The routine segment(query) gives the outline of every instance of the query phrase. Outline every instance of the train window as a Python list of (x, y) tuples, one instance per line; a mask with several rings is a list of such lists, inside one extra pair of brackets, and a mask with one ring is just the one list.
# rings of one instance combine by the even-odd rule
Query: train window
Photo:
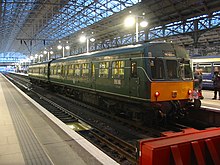
[(74, 67), (74, 76), (80, 76), (81, 74), (81, 67), (80, 69), (81, 65), (79, 64), (75, 64)]
[(175, 52), (167, 51), (163, 51), (164, 56), (167, 57), (174, 57), (175, 56)]
[(95, 64), (91, 64), (91, 76), (94, 77), (95, 77)]
[(68, 75), (73, 75), (73, 65), (69, 65), (68, 70)]
[(152, 79), (164, 79), (165, 75), (164, 77), (164, 65), (162, 59), (155, 58), (157, 59), (151, 59), (150, 61), (151, 71)]
[(61, 65), (61, 75), (64, 76), (67, 74), (67, 67), (65, 65)]
[(44, 72), (47, 76), (48, 71), (48, 67), (45, 67), (45, 72)]
[(54, 75), (58, 74), (57, 73), (57, 68), (58, 67), (54, 66)]
[(59, 64), (57, 67), (57, 74), (60, 75), (61, 73), (61, 66)]
[(67, 70), (66, 66), (62, 65), (61, 66), (61, 75), (64, 76), (66, 75), (67, 71)]
[(202, 69), (202, 73), (211, 73), (212, 71), (212, 66), (202, 66), (204, 67), (200, 67), (198, 68)]
[(203, 74), (207, 73), (211, 73), (212, 69), (212, 64), (210, 63), (201, 63), (197, 64), (196, 70), (197, 69), (202, 69), (202, 73), (205, 73)]
[(108, 78), (109, 62), (102, 62), (100, 63), (99, 64), (99, 77), (106, 78)]
[(166, 63), (167, 71), (168, 79), (177, 79), (178, 78), (177, 69), (178, 68), (177, 65), (178, 67), (177, 62), (176, 60), (167, 60)]
[(44, 68), (39, 68), (40, 70), (39, 74), (40, 72), (40, 74), (44, 74)]
[(56, 67), (54, 66), (50, 68), (52, 69), (51, 74), (55, 75), (55, 71)]
[(216, 62), (212, 64), (214, 65), (212, 66), (216, 67), (220, 67), (220, 63)]
[(183, 61), (185, 62), (180, 62), (180, 66), (179, 71), (180, 76), (183, 80), (188, 79), (192, 79), (192, 71), (190, 66), (190, 62), (188, 61)]
[(69, 68), (70, 66), (69, 65), (65, 65), (65, 75), (68, 76), (69, 74)]
[(112, 63), (112, 78), (124, 78), (124, 61), (115, 61), (113, 62)]
[(88, 63), (84, 63), (83, 65), (82, 63), (82, 76), (84, 77), (88, 77), (89, 73), (89, 64)]
[(131, 77), (136, 78), (137, 76), (137, 62), (133, 61), (131, 61)]

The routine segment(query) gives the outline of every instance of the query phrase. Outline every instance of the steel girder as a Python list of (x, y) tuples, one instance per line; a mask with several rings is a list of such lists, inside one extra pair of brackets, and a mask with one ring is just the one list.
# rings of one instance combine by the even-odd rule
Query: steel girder
[(103, 19), (113, 14), (133, 5), (139, 1), (137, 0), (77, 0), (79, 1), (73, 0), (23, 0), (19, 1), (13, 0), (1, 0), (0, 14), (0, 35), (2, 36), (0, 40), (1, 45), (0, 50), (1, 52), (14, 51), (20, 51), (24, 50), (27, 54), (31, 54), (44, 47), (50, 45), (54, 42), (60, 39), (78, 31)]

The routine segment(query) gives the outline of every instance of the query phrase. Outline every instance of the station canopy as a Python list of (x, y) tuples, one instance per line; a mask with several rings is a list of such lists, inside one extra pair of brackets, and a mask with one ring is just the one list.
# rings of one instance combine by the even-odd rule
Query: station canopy
[(63, 43), (68, 41), (71, 46), (71, 51), (69, 55), (83, 52), (84, 47), (78, 43), (78, 39), (82, 32), (88, 36), (94, 36), (96, 39), (95, 43), (91, 44), (91, 50), (101, 49), (123, 45), (135, 42), (135, 28), (129, 30), (124, 28), (123, 23), (124, 18), (128, 15), (130, 11), (138, 17), (148, 19), (148, 27), (140, 29), (138, 34), (141, 41), (160, 39), (173, 41), (181, 45), (195, 47), (203, 47), (213, 43), (219, 50), (220, 36), (219, 30), (220, 24), (220, 0), (209, 0), (205, 1), (197, 0), (145, 0), (71, 0), (0, 0), (0, 52), (2, 55), (0, 58), (7, 58), (11, 54), (13, 58), (17, 52), (18, 57), (22, 54), (29, 57), (47, 48), (48, 53), (52, 47), (56, 55), (63, 52), (58, 52), (55, 47), (60, 41)]
[(0, 28), (0, 53), (5, 53), (14, 55), (16, 52), (23, 53), (27, 55), (32, 53), (39, 49), (58, 40), (68, 36), (77, 32), (109, 16), (135, 4), (138, 3), (138, 0), (79, 0), (19, 0), (1, 0), (0, 13), (1, 14), (0, 21), (1, 21)]

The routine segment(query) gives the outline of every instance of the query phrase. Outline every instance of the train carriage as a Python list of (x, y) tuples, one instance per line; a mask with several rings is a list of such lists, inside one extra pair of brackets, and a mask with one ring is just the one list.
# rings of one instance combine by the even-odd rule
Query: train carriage
[(48, 73), (50, 72), (47, 70), (51, 67), (49, 67), (50, 62), (44, 62), (40, 63), (33, 64), (29, 67), (28, 71), (28, 75), (31, 81), (35, 83), (48, 82), (49, 78), (49, 74)]
[[(193, 89), (193, 80), (189, 57), (185, 49), (174, 45), (171, 43), (147, 43), (143, 44), (135, 45), (84, 54), (55, 60), (48, 62), (48, 80), (53, 88), (69, 95), (74, 98), (82, 100), (92, 104), (99, 105), (117, 113), (123, 113), (134, 119), (134, 116), (142, 116), (142, 118), (147, 111), (156, 111), (163, 116), (168, 113), (171, 114), (181, 114), (182, 116), (183, 111), (190, 107), (192, 103), (190, 97), (190, 93)], [(34, 75), (30, 75), (31, 80), (39, 78)], [(29, 67), (30, 69), (35, 66), (34, 65)]]
[(199, 56), (193, 57), (191, 58), (193, 67), (193, 69), (194, 73), (196, 69), (202, 69), (203, 77), (203, 88), (206, 89), (213, 89), (213, 83), (212, 79), (214, 72), (215, 68), (219, 70), (220, 70), (220, 56), (218, 55), (214, 56)]

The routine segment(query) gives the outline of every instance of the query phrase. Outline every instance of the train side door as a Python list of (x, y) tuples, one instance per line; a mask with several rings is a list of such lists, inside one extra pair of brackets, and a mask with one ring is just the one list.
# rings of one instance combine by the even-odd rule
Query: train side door
[(137, 63), (137, 61), (131, 61), (130, 66), (131, 69), (130, 70), (129, 86), (129, 92), (130, 96), (135, 96), (133, 97), (139, 96), (140, 79), (138, 76)]
[(95, 68), (95, 64), (93, 63), (91, 63), (91, 88), (94, 89), (96, 88), (96, 73), (94, 72), (96, 72)]
[(60, 78), (62, 83), (64, 81), (65, 73), (65, 66), (62, 64), (61, 63), (61, 67), (60, 70), (61, 68), (60, 74)]

